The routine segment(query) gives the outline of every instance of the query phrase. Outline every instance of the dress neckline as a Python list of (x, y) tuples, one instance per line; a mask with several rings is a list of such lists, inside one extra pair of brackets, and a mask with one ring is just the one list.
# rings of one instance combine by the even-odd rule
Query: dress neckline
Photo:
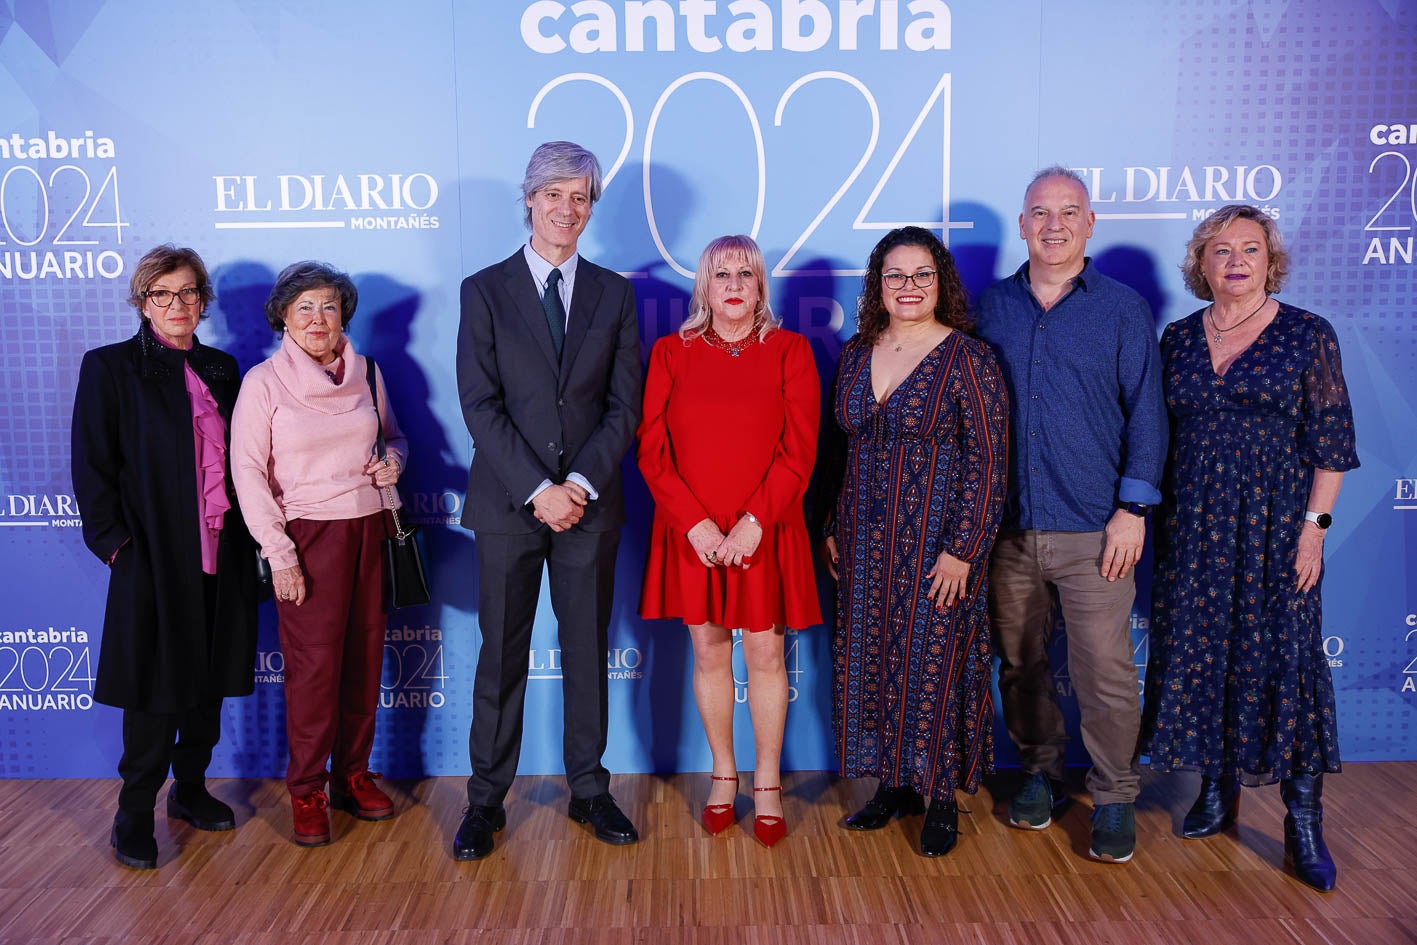
[(1201, 344), (1204, 350), (1206, 363), (1216, 381), (1223, 381), (1238, 363), (1249, 355), (1261, 342), (1280, 318), (1286, 305), (1282, 301), (1275, 299), (1278, 307), (1268, 323), (1260, 331), (1251, 342), (1238, 352), (1229, 362), (1223, 371), (1216, 369), (1215, 363), (1211, 356), (1211, 351), (1208, 333), (1205, 323), (1205, 312), (1214, 310), (1209, 306), (1198, 313), (1198, 322)]
[(925, 353), (895, 387), (886, 394), (884, 398), (877, 397), (874, 379), (874, 360), (875, 344), (868, 349), (867, 378), (870, 387), (870, 397), (877, 408), (884, 408), (900, 389), (904, 388), (924, 363), (932, 357), (948, 342), (958, 334), (958, 329), (952, 329), (943, 339)]

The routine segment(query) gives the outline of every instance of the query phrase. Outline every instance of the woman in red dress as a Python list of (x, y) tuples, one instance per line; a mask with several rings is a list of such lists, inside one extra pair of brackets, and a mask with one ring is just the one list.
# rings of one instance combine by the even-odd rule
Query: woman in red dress
[(821, 622), (802, 502), (815, 457), (820, 391), (814, 361), (806, 338), (781, 328), (768, 305), (766, 272), (761, 251), (751, 238), (739, 235), (712, 240), (699, 259), (688, 318), (677, 333), (659, 339), (650, 355), (637, 460), (656, 504), (640, 607), (643, 618), (681, 618), (690, 631), (694, 654), (693, 688), (713, 760), (711, 790), (701, 820), (712, 834), (733, 824), (738, 777), (733, 742), (733, 631), (740, 628), (756, 747), (754, 835), (769, 848), (784, 836), (779, 767), (788, 698), (784, 648), (784, 627), (805, 628)]

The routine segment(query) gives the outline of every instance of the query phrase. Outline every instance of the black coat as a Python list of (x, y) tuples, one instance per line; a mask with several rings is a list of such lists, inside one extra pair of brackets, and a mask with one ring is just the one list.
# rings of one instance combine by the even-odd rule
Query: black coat
[[(72, 422), (72, 477), (87, 546), (104, 563), (112, 562), (94, 698), (101, 703), (156, 713), (175, 713), (222, 696), (246, 695), (252, 693), (257, 624), (255, 547), (237, 507), (228, 469), (227, 482), (230, 505), (220, 537), (216, 578), (202, 574), (192, 413), (182, 368), (185, 359), (209, 388), (228, 427), (239, 386), (238, 363), (228, 354), (196, 342), (190, 351), (170, 349), (156, 340), (145, 324), (133, 339), (86, 352), (81, 366)], [(215, 586), (215, 600), (207, 602), (209, 581)]]

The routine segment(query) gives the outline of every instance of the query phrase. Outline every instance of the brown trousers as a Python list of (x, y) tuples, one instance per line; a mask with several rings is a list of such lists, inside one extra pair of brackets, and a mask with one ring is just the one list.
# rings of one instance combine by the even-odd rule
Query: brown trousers
[(1082, 740), (1094, 764), (1085, 779), (1095, 805), (1135, 801), (1141, 783), (1135, 753), (1140, 721), (1140, 691), (1130, 632), (1130, 614), (1135, 595), (1134, 574), (1110, 583), (1100, 574), (1104, 532), (1001, 531), (995, 545), (990, 568), (992, 633), (1000, 660), (999, 683), (1005, 721), (1027, 773), (1041, 772), (1061, 780), (1067, 736), (1054, 684), (1054, 670), (1047, 651), (1055, 620), (1052, 591), (1056, 589), (1066, 627), (1069, 677), (1080, 708)]

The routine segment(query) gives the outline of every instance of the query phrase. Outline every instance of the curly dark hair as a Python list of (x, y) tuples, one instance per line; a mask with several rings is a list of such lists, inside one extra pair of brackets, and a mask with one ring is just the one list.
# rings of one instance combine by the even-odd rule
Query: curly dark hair
[(968, 312), (967, 296), (952, 255), (933, 232), (916, 226), (907, 226), (891, 230), (880, 240), (870, 254), (857, 311), (857, 328), (862, 341), (872, 346), (889, 323), (889, 316), (883, 304), (882, 291), (882, 276), (885, 258), (891, 250), (903, 246), (919, 246), (929, 250), (936, 270), (937, 301), (934, 316), (938, 322), (960, 331), (971, 332), (974, 326)]

